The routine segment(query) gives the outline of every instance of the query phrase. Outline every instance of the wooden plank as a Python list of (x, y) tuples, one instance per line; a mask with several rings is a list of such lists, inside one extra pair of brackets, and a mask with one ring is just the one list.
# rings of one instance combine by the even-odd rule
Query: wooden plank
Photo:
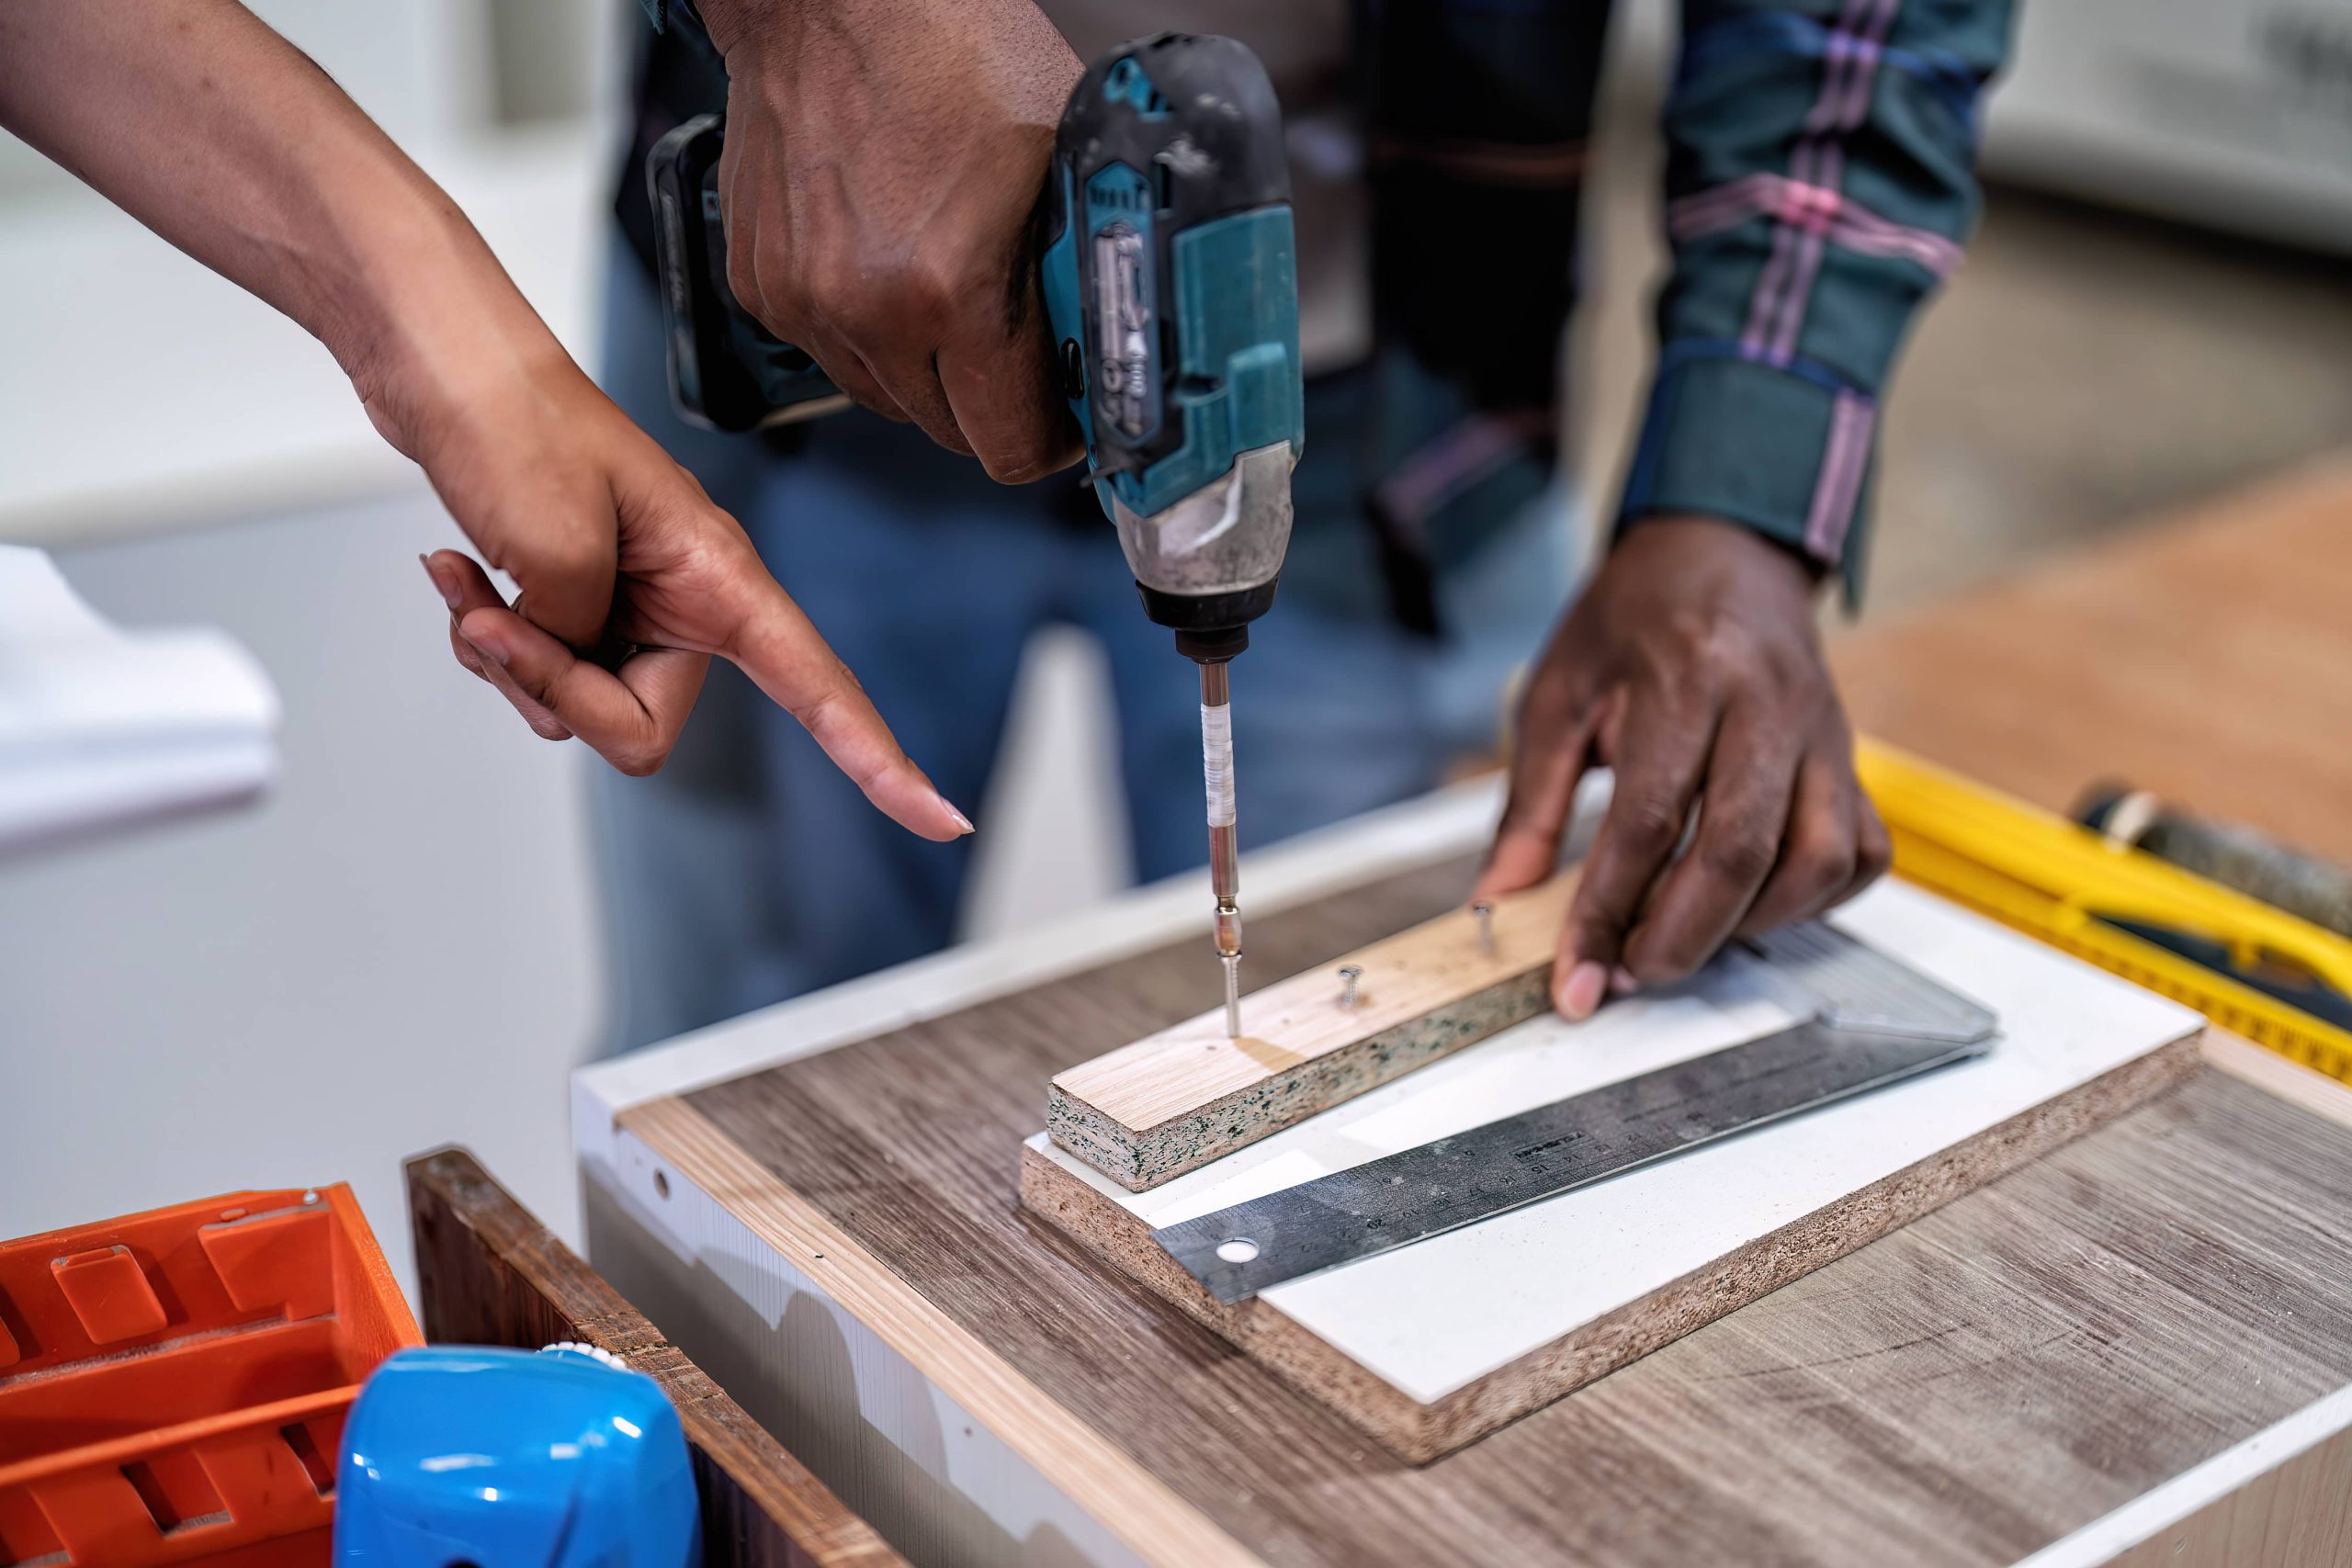
[(1883, 885), (1835, 917), (1846, 930), (1995, 1009), (2003, 1032), (1982, 1058), (1386, 1254), (1278, 1286), (1233, 1307), (1217, 1303), (1150, 1240), (1150, 1231), (1783, 1027), (1790, 1020), (1751, 962), (1723, 963), (1670, 995), (1626, 998), (1581, 1025), (1547, 1014), (1146, 1194), (1126, 1193), (1038, 1136), (1024, 1150), (1023, 1202), (1413, 1463), (1451, 1451), (2121, 1114), (2197, 1070), (2197, 1015), (1908, 887)]
[(702, 1503), (704, 1562), (718, 1568), (892, 1568), (904, 1561), (596, 1274), (493, 1180), (467, 1150), (450, 1147), (413, 1157), (405, 1166), (425, 1333), (432, 1341), (535, 1348), (567, 1339), (608, 1350), (660, 1383), (677, 1407), (692, 1452)]
[[(1058, 1074), (1049, 1083), (1046, 1127), (1055, 1142), (1133, 1192), (1148, 1190), (1544, 1010), (1559, 934), (1576, 878), (1570, 873), (1532, 889), (1497, 899), (1487, 923), (1458, 908), (1250, 994), (1243, 1002), (1244, 1035), (1230, 1039), (1221, 1006)], [(1351, 999), (1337, 972), (1343, 964), (1362, 971)]]
[[(1407, 1469), (1323, 1406), (1018, 1208), (1009, 1149), (1037, 1124), (1036, 1084), (1113, 1039), (1139, 1037), (1209, 1006), (1216, 984), (1191, 932), (1163, 949), (694, 1092), (684, 1104), (707, 1134), (684, 1140), (671, 1100), (621, 1113), (670, 1176), (716, 1196), (813, 1280), (850, 1269), (921, 1304), (926, 1364), (1003, 1365), (1020, 1381), (1021, 1414), (967, 1405), (990, 1428), (1057, 1410), (1069, 1445), (1037, 1461), (1106, 1520), (1179, 1497), (1259, 1560), (1281, 1565), (1574, 1561), (1611, 1568), (1690, 1562), (1970, 1565), (2012, 1562), (2352, 1382), (2352, 1131), (2215, 1072), (1423, 1469)], [(1457, 860), (1255, 921), (1252, 955), (1281, 971), (1302, 970), (1459, 904), (1472, 868)], [(1186, 1547), (1144, 1545), (1146, 1562), (1186, 1562)]]

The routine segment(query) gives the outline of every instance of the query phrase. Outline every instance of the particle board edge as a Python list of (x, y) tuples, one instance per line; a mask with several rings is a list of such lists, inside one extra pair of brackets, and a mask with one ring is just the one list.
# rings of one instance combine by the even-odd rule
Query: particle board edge
[[(1573, 870), (1529, 890), (1494, 899), (1492, 946), (1481, 942), (1476, 919), (1466, 909), (1450, 911), (1250, 995), (1244, 1006), (1276, 1018), (1263, 1034), (1226, 1041), (1220, 1010), (1204, 1013), (1054, 1075), (1047, 1087), (1046, 1130), (1061, 1147), (1132, 1192), (1145, 1191), (1534, 1016), (1547, 1005), (1558, 930), (1576, 883)], [(1337, 1000), (1325, 1003), (1317, 993), (1337, 984), (1330, 971), (1351, 962), (1364, 972), (1363, 1031), (1329, 1041)], [(1158, 1071), (1203, 1079), (1167, 1111), (1149, 1114), (1136, 1109), (1136, 1081)], [(1402, 1004), (1381, 996), (1384, 981), (1405, 991)]]
[(1421, 1404), (1259, 1298), (1229, 1305), (1217, 1302), (1156, 1244), (1142, 1219), (1025, 1144), (1022, 1152), (1022, 1203), (1118, 1270), (1226, 1338), (1294, 1389), (1326, 1406), (1408, 1464), (1425, 1465), (2028, 1164), (2186, 1081), (2202, 1067), (2201, 1031), (2191, 1031), (1787, 1224), (1466, 1383), (1430, 1404)]

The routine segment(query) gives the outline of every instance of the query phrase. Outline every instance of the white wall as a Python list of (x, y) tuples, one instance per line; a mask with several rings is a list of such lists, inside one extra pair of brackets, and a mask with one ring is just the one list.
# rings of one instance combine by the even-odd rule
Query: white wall
[[(31, 154), (0, 135), (0, 537), (51, 547), (70, 581), (102, 612), (127, 625), (220, 624), (245, 640), (281, 685), (284, 779), (262, 807), (0, 865), (0, 1238), (233, 1189), (350, 1180), (405, 1281), (411, 1281), (399, 1161), (439, 1143), (464, 1143), (561, 1235), (577, 1236), (565, 1078), (596, 1043), (604, 995), (578, 746), (541, 743), (447, 658), (442, 610), (414, 557), (460, 538), (412, 468), (380, 446), (317, 344), (76, 186), (24, 175)], [(623, 5), (552, 7), (542, 0), (445, 0), (358, 12), (323, 0), (267, 0), (256, 8), (306, 48), (446, 184), (574, 352), (590, 364), (611, 128), (587, 118), (499, 130), (492, 122), (571, 98), (609, 106)], [(983, 806), (992, 825), (964, 928), (978, 936), (1078, 906), (1125, 879), (1099, 659), (1077, 634), (1055, 634), (1033, 649), (1002, 768)], [(528, 84), (484, 82), (483, 60), (500, 48)]]
[[(271, 671), (284, 697), (283, 777), (260, 807), (0, 863), (0, 1238), (231, 1190), (350, 1180), (405, 1283), (412, 1285), (400, 1160), (440, 1143), (463, 1143), (559, 1234), (578, 1238), (577, 1192), (569, 1145), (567, 1073), (595, 1048), (605, 993), (581, 770), (598, 764), (581, 747), (540, 742), (447, 655), (446, 613), (414, 559), (421, 551), (461, 541), (421, 481), (387, 501), (58, 552), (72, 583), (103, 613), (128, 626), (217, 623), (241, 637)], [(1125, 879), (1102, 671), (1085, 638), (1062, 632), (1040, 637), (1025, 668), (1006, 757), (989, 795), (991, 832), (965, 924), (978, 937), (1079, 907)]]
[(447, 655), (445, 611), (415, 560), (418, 551), (458, 542), (456, 530), (420, 481), (398, 497), (339, 510), (58, 553), (71, 581), (103, 612), (129, 625), (217, 622), (244, 639), (274, 674), (285, 699), (282, 780), (266, 803), (232, 816), (175, 824), (0, 866), (0, 1237), (224, 1190), (348, 1179), (404, 1274), (408, 1253), (399, 1158), (446, 1141), (470, 1144), (521, 1198), (569, 1235), (577, 1222), (566, 1122), (565, 1073), (585, 1052), (600, 1002), (575, 752), (536, 739)]
[[(70, 580), (102, 611), (128, 624), (219, 623), (245, 639), (285, 694), (284, 781), (260, 808), (0, 865), (0, 1237), (231, 1189), (350, 1179), (404, 1277), (409, 1264), (400, 1157), (447, 1141), (469, 1143), (525, 1201), (570, 1235), (576, 1223), (564, 1077), (590, 1046), (600, 1000), (575, 750), (537, 741), (447, 660), (443, 611), (413, 558), (458, 536), (412, 468), (381, 446), (319, 346), (0, 134), (0, 537), (52, 546)], [(435, 0), (356, 8), (337, 0), (255, 0), (254, 8), (302, 47), (471, 211), (519, 283), (576, 351), (587, 350), (619, 42), (632, 19), (617, 0), (554, 8), (539, 0)], [(568, 105), (579, 118), (504, 130)]]

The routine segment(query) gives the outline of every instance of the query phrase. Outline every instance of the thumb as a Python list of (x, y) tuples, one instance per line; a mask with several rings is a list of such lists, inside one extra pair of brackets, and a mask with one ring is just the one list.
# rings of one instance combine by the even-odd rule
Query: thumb
[(608, 498), (598, 511), (575, 514), (524, 535), (508, 547), (503, 565), (521, 589), (516, 604), (526, 604), (530, 620), (574, 649), (592, 649), (605, 639), (617, 572), (617, 549), (613, 510)]
[(427, 475), (456, 521), (492, 565), (510, 574), (521, 590), (518, 599), (532, 622), (575, 649), (590, 649), (604, 640), (616, 583), (619, 516), (607, 479), (599, 467), (514, 464), (501, 457), (480, 461), (480, 452), (459, 449), (441, 454), (426, 465)]

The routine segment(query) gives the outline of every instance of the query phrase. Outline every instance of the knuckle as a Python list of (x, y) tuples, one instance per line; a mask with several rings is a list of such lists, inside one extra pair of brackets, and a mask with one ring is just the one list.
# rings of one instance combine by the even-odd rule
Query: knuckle
[(531, 661), (519, 660), (503, 667), (503, 672), (514, 689), (529, 700), (552, 712), (561, 707), (559, 678)]
[(656, 743), (638, 742), (618, 747), (607, 758), (617, 771), (629, 777), (646, 777), (657, 773), (665, 763), (668, 752), (667, 748)]
[(1659, 795), (1638, 793), (1621, 802), (1615, 830), (1620, 842), (1629, 850), (1645, 858), (1658, 858), (1670, 850), (1681, 832), (1683, 821), (1671, 802)]
[(1759, 663), (1758, 651), (1745, 628), (1733, 622), (1716, 621), (1710, 625), (1695, 652), (1695, 667), (1713, 685), (1727, 685), (1751, 674)]
[(1841, 838), (1816, 837), (1792, 849), (1790, 858), (1790, 874), (1792, 880), (1815, 897), (1841, 886), (1853, 876), (1857, 857), (1853, 843)]
[(1637, 941), (1628, 951), (1625, 965), (1644, 985), (1659, 985), (1678, 981), (1694, 973), (1708, 955), (1692, 937), (1666, 937)]
[(760, 288), (753, 247), (747, 240), (729, 244), (725, 260), (726, 276), (729, 291), (737, 301), (755, 315), (765, 317), (767, 313)]
[(896, 251), (862, 254), (844, 266), (828, 269), (814, 284), (814, 306), (827, 322), (861, 347), (874, 342), (898, 342), (932, 321), (955, 297), (954, 286), (921, 260)]
[(1751, 825), (1712, 835), (1702, 835), (1696, 851), (1702, 868), (1722, 882), (1750, 886), (1760, 881), (1773, 867), (1777, 848), (1769, 834)]
[(927, 317), (935, 317), (957, 307), (970, 309), (978, 294), (979, 282), (960, 261), (932, 254), (921, 254), (908, 259), (898, 270), (898, 294), (904, 307), (921, 311)]
[(1850, 874), (1863, 881), (1874, 881), (1890, 868), (1892, 858), (1892, 846), (1887, 833), (1872, 813), (1866, 823), (1864, 831), (1857, 846)]

